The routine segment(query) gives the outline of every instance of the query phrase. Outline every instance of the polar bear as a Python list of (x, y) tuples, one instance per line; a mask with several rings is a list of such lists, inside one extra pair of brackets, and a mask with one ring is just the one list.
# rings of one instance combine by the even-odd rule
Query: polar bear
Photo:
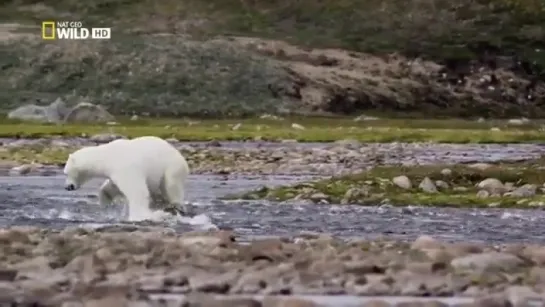
[(103, 204), (111, 202), (114, 197), (121, 195), (128, 201), (129, 220), (136, 221), (147, 219), (152, 212), (150, 205), (154, 196), (167, 200), (167, 205), (182, 208), (186, 213), (190, 208), (184, 206), (185, 186), (190, 171), (187, 161), (179, 151), (168, 142), (160, 138), (152, 136), (145, 136), (127, 140), (117, 140), (97, 146), (84, 147), (70, 154), (64, 168), (64, 172), (66, 176), (65, 189), (71, 191), (78, 189), (89, 180), (95, 178), (102, 178), (107, 179), (103, 184), (99, 193), (99, 201)]

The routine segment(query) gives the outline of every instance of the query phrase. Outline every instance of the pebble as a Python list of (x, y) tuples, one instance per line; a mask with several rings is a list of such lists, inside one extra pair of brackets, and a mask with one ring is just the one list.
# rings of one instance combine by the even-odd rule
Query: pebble
[(441, 174), (444, 176), (448, 176), (452, 175), (452, 170), (447, 168), (446, 168), (442, 170), (441, 169)]
[(410, 189), (412, 188), (412, 184), (410, 180), (407, 176), (403, 175), (392, 178), (392, 181), (395, 185), (403, 189)]
[(437, 188), (433, 182), (429, 177), (425, 177), (419, 185), (419, 188), (423, 191), (427, 193), (436, 193), (438, 192)]
[(477, 184), (477, 188), (484, 190), (491, 193), (492, 194), (501, 193), (506, 189), (501, 181), (495, 178), (487, 178)]
[(451, 263), (451, 266), (456, 269), (469, 269), (481, 271), (488, 269), (500, 269), (509, 270), (517, 267), (523, 264), (523, 262), (520, 258), (515, 255), (506, 253), (492, 252), (488, 252), (490, 253), (473, 254), (453, 259)]
[[(501, 290), (505, 300), (516, 306), (537, 299), (535, 283), (545, 280), (545, 274), (541, 266), (545, 261), (545, 246), (531, 245), (497, 251), (491, 246), (474, 243), (445, 243), (424, 234), (410, 244), (402, 241), (357, 239), (347, 242), (322, 234), (308, 234), (282, 239), (277, 238), (253, 240), (243, 243), (237, 243), (236, 233), (228, 231), (207, 231), (165, 235), (163, 230), (133, 226), (130, 231), (112, 228), (99, 230), (71, 228), (61, 231), (45, 231), (34, 227), (0, 229), (0, 241), (12, 247), (3, 247), (3, 269), (0, 273), (0, 297), (3, 302), (26, 301), (38, 296), (45, 300), (56, 300), (69, 304), (74, 297), (84, 301), (86, 306), (120, 306), (137, 302), (146, 303), (152, 293), (186, 293), (190, 304), (204, 304), (208, 306), (318, 306), (315, 302), (297, 296), (309, 294), (327, 295), (344, 294), (367, 296), (377, 295), (448, 296), (464, 295), (469, 291), (467, 278), (469, 273), (474, 280), (491, 281), (479, 289), (480, 293), (494, 294)], [(427, 306), (443, 306), (439, 301), (416, 302), (408, 300), (395, 305), (409, 306), (420, 304)], [(236, 298), (235, 294), (265, 294), (264, 299)], [(384, 301), (372, 300), (364, 306), (383, 306)], [(212, 295), (230, 295), (218, 300)], [(524, 261), (517, 255), (522, 252), (526, 255)], [(20, 253), (27, 248), (31, 253)], [(92, 293), (103, 293), (99, 298)]]
[[(194, 174), (216, 174), (229, 165), (231, 174), (307, 174), (327, 176), (358, 172), (371, 166), (376, 166), (378, 161), (383, 164), (397, 164), (412, 165), (417, 159), (421, 164), (438, 163), (454, 163), (468, 159), (479, 160), (486, 159), (495, 153), (505, 150), (501, 147), (495, 148), (491, 145), (443, 144), (414, 143), (365, 144), (349, 139), (317, 147), (300, 144), (294, 140), (285, 140), (275, 143), (259, 143), (264, 145), (248, 146), (240, 145), (236, 147), (224, 146), (219, 141), (211, 141), (205, 145), (184, 143), (173, 140), (168, 140), (186, 155)], [(121, 134), (105, 133), (84, 138), (20, 139), (0, 139), (0, 150), (10, 150), (20, 148), (44, 148), (48, 150), (60, 149), (65, 151), (106, 142), (123, 137)], [(539, 157), (542, 153), (537, 147), (525, 146), (511, 148), (510, 158), (517, 159)], [(46, 166), (32, 168), (28, 174), (41, 176), (43, 167), (48, 170), (43, 172), (49, 174), (53, 171), (58, 173), (62, 170), (57, 166)], [(11, 167), (20, 166), (1, 162), (0, 173), (8, 174)], [(468, 166), (483, 169), (492, 166), (486, 163), (476, 163)], [(25, 166), (10, 172), (14, 175), (29, 166)], [(441, 172), (446, 175), (453, 170), (446, 169)], [(408, 187), (406, 182), (401, 185)]]
[[(16, 241), (23, 247), (27, 246), (33, 253), (21, 254), (19, 249), (3, 248), (4, 265), (11, 268), (0, 272), (0, 298), (5, 302), (24, 301), (39, 296), (45, 301), (55, 300), (69, 305), (74, 298), (85, 302), (85, 306), (119, 306), (136, 303), (148, 304), (152, 293), (186, 293), (188, 306), (319, 306), (313, 301), (300, 297), (307, 294), (327, 295), (348, 294), (364, 296), (384, 295), (441, 296), (467, 294), (468, 287), (467, 278), (469, 271), (473, 279), (485, 280), (501, 274), (502, 278), (478, 291), (493, 294), (503, 288), (504, 299), (516, 306), (536, 299), (535, 282), (545, 280), (542, 265), (545, 246), (521, 247), (502, 252), (492, 252), (490, 246), (478, 244), (449, 244), (424, 235), (409, 244), (401, 241), (357, 239), (347, 242), (323, 234), (309, 234), (283, 239), (259, 239), (239, 244), (231, 239), (236, 233), (221, 231), (192, 232), (165, 236), (163, 231), (134, 226), (130, 231), (111, 229), (98, 230), (72, 228), (61, 231), (44, 231), (38, 228), (0, 229), (0, 235), (12, 246)], [(395, 306), (444, 306), (438, 301), (404, 300)], [(370, 300), (363, 306), (385, 306), (386, 301)], [(233, 296), (239, 294), (264, 295), (263, 300)], [(522, 249), (527, 256), (525, 262), (516, 255)], [(434, 252), (443, 252), (441, 257), (432, 256)], [(218, 299), (213, 295), (229, 295)], [(71, 287), (57, 286), (71, 283)], [(515, 279), (519, 285), (511, 284)]]

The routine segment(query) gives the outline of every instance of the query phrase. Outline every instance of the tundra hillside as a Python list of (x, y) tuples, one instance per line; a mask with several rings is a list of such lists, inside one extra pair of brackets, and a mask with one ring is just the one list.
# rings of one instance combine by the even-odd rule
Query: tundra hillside
[[(469, 117), (543, 117), (545, 113), (545, 3), (539, 0), (419, 0), (413, 1), (383, 0), (268, 1), (202, 0), (135, 0), (53, 1), (7, 0), (0, 4), (0, 48), (0, 106), (4, 113), (25, 103), (49, 103), (59, 98), (73, 104), (84, 100), (103, 105), (113, 114), (147, 114), (161, 116), (237, 116), (270, 113), (334, 114), (349, 115), (369, 112), (402, 115)], [(42, 20), (81, 20), (86, 27), (98, 26), (113, 27), (110, 41), (41, 41), (39, 25)]]

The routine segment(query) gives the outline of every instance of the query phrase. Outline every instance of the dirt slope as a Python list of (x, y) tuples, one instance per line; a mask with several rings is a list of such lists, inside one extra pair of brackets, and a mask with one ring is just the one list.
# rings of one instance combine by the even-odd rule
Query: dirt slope
[[(420, 0), (407, 3), (391, 0), (290, 1), (228, 0), (147, 1), (104, 0), (87, 2), (61, 1), (8, 1), (0, 4), (0, 18), (14, 22), (0, 28), (0, 77), (10, 81), (0, 86), (0, 106), (5, 110), (29, 101), (41, 100), (48, 101), (60, 97), (75, 102), (84, 97), (106, 106), (114, 113), (147, 113), (161, 115), (235, 116), (266, 112), (291, 112), (349, 114), (374, 111), (402, 114), (414, 113), (426, 116), (460, 116), (527, 117), (544, 116), (545, 88), (545, 3), (538, 0), (463, 0), (455, 2), (443, 0)], [(106, 42), (41, 42), (37, 36), (39, 29), (15, 29), (12, 23), (38, 26), (40, 20), (82, 20), (86, 26), (109, 26), (113, 28), (113, 40)]]

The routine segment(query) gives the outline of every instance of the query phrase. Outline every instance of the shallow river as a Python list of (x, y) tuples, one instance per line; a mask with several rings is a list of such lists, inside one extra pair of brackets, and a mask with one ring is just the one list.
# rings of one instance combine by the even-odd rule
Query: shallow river
[[(190, 178), (188, 198), (196, 207), (197, 213), (206, 214), (214, 224), (221, 228), (231, 228), (244, 237), (249, 238), (257, 236), (289, 236), (303, 231), (332, 233), (344, 237), (360, 236), (373, 237), (387, 236), (403, 239), (413, 239), (422, 234), (429, 234), (448, 241), (466, 240), (496, 242), (518, 241), (523, 242), (545, 242), (545, 211), (536, 210), (476, 209), (450, 209), (407, 207), (403, 208), (381, 207), (338, 206), (334, 205), (278, 204), (260, 201), (219, 201), (218, 197), (237, 191), (252, 189), (264, 184), (273, 185), (287, 183), (303, 179), (292, 177), (240, 177), (227, 180), (222, 176), (195, 175)], [(122, 223), (122, 211), (119, 207), (105, 209), (97, 207), (94, 195), (101, 181), (90, 182), (83, 190), (72, 192), (63, 190), (63, 176), (46, 177), (0, 177), (0, 226), (15, 225), (30, 225), (57, 228), (80, 225), (94, 227)], [(170, 227), (183, 231), (208, 226), (201, 220), (201, 215), (187, 223), (163, 222), (153, 225)]]

